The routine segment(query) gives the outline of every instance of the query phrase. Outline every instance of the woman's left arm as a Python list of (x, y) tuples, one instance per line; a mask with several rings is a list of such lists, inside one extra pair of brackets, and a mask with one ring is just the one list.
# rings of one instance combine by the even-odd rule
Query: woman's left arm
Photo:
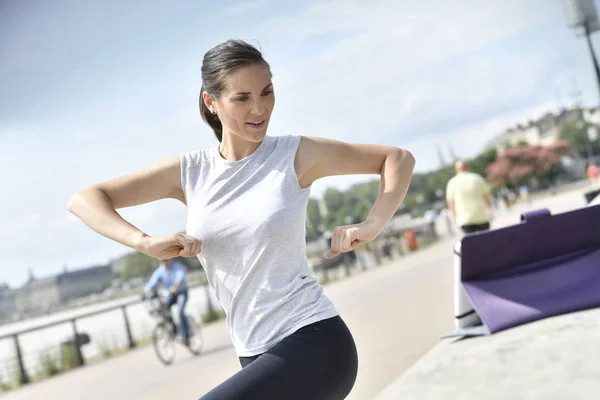
[(415, 159), (409, 151), (390, 146), (366, 144), (354, 144), (328, 139), (309, 137), (303, 137), (295, 158), (295, 168), (301, 187), (307, 187), (318, 179), (328, 176), (359, 174), (377, 174), (381, 176), (380, 188), (378, 196), (366, 220), (362, 223), (335, 228), (332, 237), (332, 245), (327, 257), (331, 258), (342, 252), (354, 250), (360, 245), (371, 241), (381, 232), (397, 210), (406, 195), (411, 179), (415, 163)]

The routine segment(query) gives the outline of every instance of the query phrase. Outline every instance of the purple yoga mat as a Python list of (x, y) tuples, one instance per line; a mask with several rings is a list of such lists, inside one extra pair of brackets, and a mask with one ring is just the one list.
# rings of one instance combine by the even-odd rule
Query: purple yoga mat
[(461, 244), (461, 279), (466, 293), (489, 334), (535, 320), (570, 312), (600, 306), (600, 205), (578, 209), (562, 214), (552, 215), (546, 210), (540, 210), (523, 216), (521, 223), (509, 227), (464, 237)]

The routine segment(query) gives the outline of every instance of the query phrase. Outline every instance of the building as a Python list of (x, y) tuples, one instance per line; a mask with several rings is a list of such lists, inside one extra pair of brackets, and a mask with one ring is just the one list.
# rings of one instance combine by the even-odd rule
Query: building
[(500, 154), (508, 147), (524, 143), (531, 145), (541, 145), (545, 146), (550, 145), (558, 140), (561, 127), (568, 123), (580, 121), (596, 124), (600, 121), (600, 109), (563, 109), (556, 114), (549, 112), (545, 114), (535, 121), (531, 120), (524, 124), (519, 124), (515, 127), (509, 128), (502, 134), (488, 143), (487, 148), (495, 148)]
[(3, 283), (4, 284), (0, 284), (0, 320), (5, 320), (12, 317), (16, 312), (15, 296), (14, 292), (7, 284)]
[(17, 312), (24, 314), (41, 313), (45, 313), (50, 311), (61, 304), (60, 295), (56, 276), (40, 279), (36, 278), (30, 273), (29, 281), (15, 291), (15, 304)]
[(111, 286), (113, 275), (111, 265), (101, 265), (70, 271), (66, 271), (60, 274), (56, 278), (61, 303), (66, 304), (75, 299), (87, 296), (91, 294), (102, 292)]
[(70, 271), (65, 271), (57, 275), (45, 278), (35, 278), (31, 273), (28, 282), (15, 291), (15, 307), (17, 312), (25, 314), (34, 314), (50, 312), (60, 306), (68, 303), (73, 300), (93, 294), (102, 292), (111, 286), (112, 276), (112, 269), (110, 265), (101, 265)]

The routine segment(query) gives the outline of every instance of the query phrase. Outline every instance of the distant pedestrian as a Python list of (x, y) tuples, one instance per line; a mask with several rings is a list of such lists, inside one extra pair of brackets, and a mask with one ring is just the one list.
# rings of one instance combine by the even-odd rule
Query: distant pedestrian
[(529, 189), (528, 185), (524, 184), (520, 186), (519, 191), (519, 196), (521, 201), (528, 204), (529, 202), (530, 204), (529, 197)]
[(437, 219), (437, 214), (435, 210), (431, 209), (428, 210), (424, 212), (424, 218), (427, 223), (427, 227), (426, 229), (427, 235), (430, 239), (431, 240), (435, 240), (437, 237), (437, 233), (435, 227), (435, 223)]
[(448, 208), (444, 208), (440, 213), (440, 217), (442, 217), (446, 225), (447, 231), (449, 236), (453, 237), (454, 236), (454, 232), (452, 218), (451, 214)]
[(460, 227), (465, 234), (483, 231), (490, 229), (491, 211), (492, 205), (489, 186), (485, 180), (479, 175), (469, 171), (469, 165), (464, 161), (460, 160), (455, 163), (456, 175), (447, 183), (446, 194), (449, 210), (455, 219), (456, 225)]
[(589, 179), (593, 186), (597, 186), (598, 184), (598, 177), (600, 170), (598, 166), (594, 164), (590, 164), (587, 170), (587, 174)]

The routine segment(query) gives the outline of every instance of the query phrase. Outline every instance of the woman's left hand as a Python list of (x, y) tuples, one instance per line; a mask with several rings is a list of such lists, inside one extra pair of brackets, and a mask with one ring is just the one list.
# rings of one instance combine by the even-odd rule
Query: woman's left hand
[(331, 248), (326, 257), (329, 259), (333, 258), (339, 254), (357, 249), (359, 246), (369, 242), (376, 238), (382, 230), (382, 226), (374, 221), (368, 220), (358, 224), (335, 227), (331, 240)]

